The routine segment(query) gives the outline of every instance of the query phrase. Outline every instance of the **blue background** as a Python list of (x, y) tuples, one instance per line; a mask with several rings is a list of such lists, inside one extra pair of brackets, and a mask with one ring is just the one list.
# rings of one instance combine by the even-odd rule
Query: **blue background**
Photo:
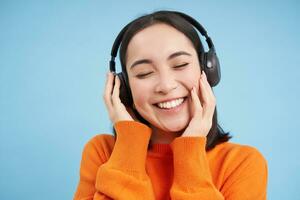
[(119, 31), (130, 21), (144, 14), (163, 9), (182, 11), (196, 18), (206, 29), (214, 41), (221, 64), (222, 79), (219, 85), (214, 88), (220, 123), (225, 131), (230, 131), (234, 138), (230, 141), (257, 147), (267, 159), (269, 168), (268, 199), (276, 200), (289, 199), (299, 199), (300, 163), (299, 148), (299, 101), (300, 45), (299, 35), (300, 1), (177, 1), (173, 0), (139, 1), (89, 1), (0, 1), (0, 114), (0, 199), (52, 199), (72, 199), (78, 183), (81, 155), (84, 144), (95, 135), (101, 133), (111, 133), (111, 125), (102, 98), (102, 93), (112, 44)]

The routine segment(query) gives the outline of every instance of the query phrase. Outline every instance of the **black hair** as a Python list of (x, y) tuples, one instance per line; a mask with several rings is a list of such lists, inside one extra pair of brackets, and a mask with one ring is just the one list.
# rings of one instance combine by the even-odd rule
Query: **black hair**
[[(204, 52), (204, 48), (199, 37), (199, 36), (193, 26), (186, 20), (180, 16), (176, 14), (172, 13), (172, 11), (160, 10), (162, 11), (157, 11), (150, 14), (147, 14), (137, 18), (130, 23), (127, 30), (126, 30), (122, 39), (119, 53), (120, 57), (120, 62), (122, 67), (122, 71), (125, 76), (126, 81), (129, 86), (128, 76), (126, 68), (126, 56), (128, 44), (135, 34), (142, 30), (155, 24), (162, 23), (169, 25), (175, 28), (186, 36), (190, 39), (197, 53), (201, 69), (202, 63), (201, 57)], [(229, 134), (229, 132), (225, 133), (224, 131), (218, 123), (217, 114), (217, 108), (215, 108), (212, 121), (212, 126), (207, 136), (206, 149), (207, 151), (213, 148), (218, 144), (225, 142), (232, 138)], [(149, 126), (151, 124), (143, 118), (134, 108), (133, 110), (134, 114), (135, 114), (139, 121)], [(149, 143), (148, 149), (152, 147), (151, 139)], [(113, 132), (115, 136), (117, 135), (113, 127)]]

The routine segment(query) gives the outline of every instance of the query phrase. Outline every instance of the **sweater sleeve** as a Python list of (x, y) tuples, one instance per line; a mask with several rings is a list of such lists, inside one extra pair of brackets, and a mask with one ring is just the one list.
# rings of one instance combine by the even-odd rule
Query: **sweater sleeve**
[(235, 162), (234, 166), (228, 169), (227, 177), (221, 189), (221, 191), (224, 196), (226, 200), (267, 200), (267, 190), (268, 170), (267, 161), (263, 156), (256, 148), (248, 146), (243, 146), (240, 152), (239, 156), (230, 158)]
[(171, 199), (176, 200), (180, 199), (185, 200), (191, 199), (202, 200), (266, 200), (267, 180), (268, 174), (266, 161), (260, 152), (253, 147), (245, 146), (239, 149), (231, 155), (231, 161), (226, 170), (227, 175), (219, 191), (213, 183), (205, 151), (206, 139), (205, 137), (177, 137), (171, 144), (174, 157), (174, 178), (170, 193)]
[(93, 159), (89, 153), (83, 154), (83, 160), (87, 161), (82, 162), (80, 170), (81, 172), (81, 179), (93, 179), (94, 185), (84, 186), (80, 187), (80, 183), (75, 195), (74, 200), (92, 200), (117, 199), (122, 200), (133, 199), (131, 200), (139, 199), (154, 200), (154, 193), (152, 189), (151, 181), (146, 172), (145, 165), (148, 145), (151, 134), (151, 129), (142, 123), (134, 121), (120, 121), (115, 124), (117, 135), (115, 144), (110, 157), (106, 163), (97, 163), (99, 167), (94, 167), (96, 163), (95, 159)]
[(170, 195), (172, 200), (224, 200), (224, 198), (220, 191), (214, 186), (210, 172), (209, 166), (207, 161), (205, 147), (206, 141), (206, 137), (179, 137), (175, 138), (171, 144), (172, 149), (174, 158), (174, 176), (173, 183), (170, 190)]

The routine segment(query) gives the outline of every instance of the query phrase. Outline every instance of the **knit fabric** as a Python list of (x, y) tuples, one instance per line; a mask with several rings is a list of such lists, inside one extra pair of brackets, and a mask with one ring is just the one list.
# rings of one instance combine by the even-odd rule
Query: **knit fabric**
[(133, 121), (120, 121), (115, 124), (117, 135), (116, 139), (112, 134), (99, 134), (94, 137), (84, 146), (80, 168), (80, 177), (76, 192), (74, 195), (74, 200), (102, 200), (107, 199), (130, 200), (167, 200), (167, 199), (178, 200), (265, 200), (266, 198), (268, 172), (266, 160), (260, 152), (254, 147), (227, 142), (218, 145), (209, 151), (205, 151), (206, 137), (177, 137), (169, 144), (164, 144), (154, 143), (151, 149), (147, 149), (148, 144), (151, 136), (151, 129), (147, 126), (139, 122)]

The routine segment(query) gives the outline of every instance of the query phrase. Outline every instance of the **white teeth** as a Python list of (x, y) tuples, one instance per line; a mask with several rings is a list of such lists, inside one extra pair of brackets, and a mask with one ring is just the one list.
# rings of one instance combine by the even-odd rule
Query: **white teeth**
[(180, 98), (178, 99), (166, 102), (156, 104), (158, 105), (158, 107), (162, 108), (166, 108), (168, 109), (178, 106), (183, 103), (184, 99), (185, 98)]

